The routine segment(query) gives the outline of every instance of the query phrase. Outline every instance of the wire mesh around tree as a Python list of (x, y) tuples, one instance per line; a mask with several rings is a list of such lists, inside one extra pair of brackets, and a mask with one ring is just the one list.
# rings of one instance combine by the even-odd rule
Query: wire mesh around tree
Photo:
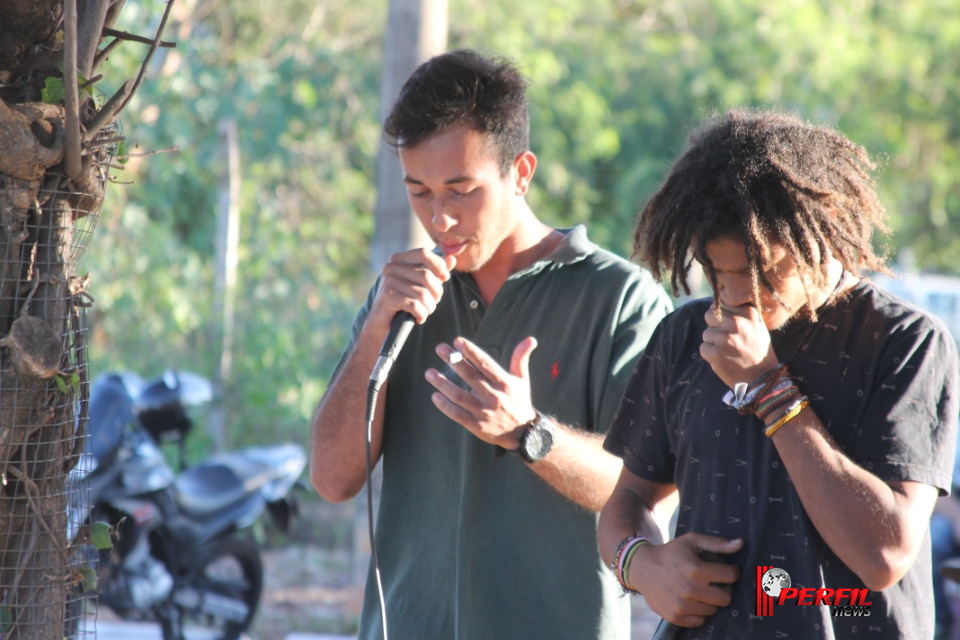
[[(75, 265), (89, 243), (98, 218), (110, 161), (117, 148), (109, 142), (93, 147), (86, 157), (88, 182), (82, 190), (60, 173), (49, 171), (41, 181), (27, 181), (0, 175), (0, 553), (0, 639), (50, 640), (41, 630), (62, 629), (64, 638), (93, 638), (85, 617), (86, 602), (96, 591), (96, 555), (90, 552), (86, 519), (90, 491), (84, 480), (92, 465), (85, 453), (88, 387), (86, 334), (83, 322), (84, 309), (89, 305), (85, 279), (76, 276)], [(116, 130), (101, 132), (101, 137), (116, 137)]]

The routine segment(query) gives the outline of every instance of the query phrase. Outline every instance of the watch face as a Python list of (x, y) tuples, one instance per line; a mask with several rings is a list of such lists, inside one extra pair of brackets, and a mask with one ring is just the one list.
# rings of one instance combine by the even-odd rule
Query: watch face
[(553, 439), (551, 431), (543, 426), (542, 423), (538, 423), (528, 430), (525, 435), (522, 444), (522, 448), (526, 458), (530, 461), (536, 461), (541, 459), (547, 455), (551, 448)]

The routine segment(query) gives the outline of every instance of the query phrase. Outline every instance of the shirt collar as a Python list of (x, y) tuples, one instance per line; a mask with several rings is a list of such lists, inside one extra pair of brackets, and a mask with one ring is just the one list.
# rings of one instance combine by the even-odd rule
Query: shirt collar
[(542, 260), (566, 265), (581, 261), (596, 250), (597, 246), (587, 238), (585, 225), (580, 224), (572, 228), (557, 229), (566, 235), (554, 250)]

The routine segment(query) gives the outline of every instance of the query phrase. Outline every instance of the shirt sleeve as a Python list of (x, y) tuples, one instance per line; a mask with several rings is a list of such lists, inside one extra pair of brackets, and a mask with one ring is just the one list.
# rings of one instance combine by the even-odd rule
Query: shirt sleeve
[(374, 284), (368, 292), (366, 300), (364, 304), (358, 311), (354, 319), (351, 331), (351, 337), (341, 355), (340, 359), (331, 376), (331, 381), (335, 379), (351, 351), (356, 340), (365, 322), (374, 301), (380, 282), (379, 276)]
[(667, 387), (668, 373), (667, 325), (672, 316), (668, 316), (654, 331), (646, 348), (638, 360), (603, 445), (606, 450), (622, 459), (626, 468), (638, 476), (657, 483), (673, 484), (676, 458), (668, 436), (664, 406), (664, 391)]
[(672, 305), (666, 293), (652, 279), (646, 272), (640, 272), (639, 277), (635, 278), (625, 290), (624, 297), (613, 338), (609, 366), (609, 375), (602, 389), (598, 424), (603, 429), (608, 428), (614, 417), (637, 361), (650, 339), (660, 321), (671, 311)]
[(859, 436), (854, 445), (852, 457), (869, 471), (883, 479), (921, 482), (937, 487), (944, 496), (950, 489), (957, 442), (959, 372), (956, 346), (951, 336), (939, 323), (918, 314), (909, 325), (896, 327), (885, 344), (865, 410), (859, 424)]

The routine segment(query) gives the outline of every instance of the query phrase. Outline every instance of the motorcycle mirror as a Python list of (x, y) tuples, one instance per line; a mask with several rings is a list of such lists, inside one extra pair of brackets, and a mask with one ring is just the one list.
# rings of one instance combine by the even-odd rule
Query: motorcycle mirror
[(184, 405), (198, 405), (211, 401), (213, 396), (213, 389), (211, 384), (208, 379), (198, 374), (184, 371), (177, 372), (169, 370), (164, 373), (164, 381), (169, 374), (176, 379), (176, 383), (172, 388), (179, 386), (181, 400)]

